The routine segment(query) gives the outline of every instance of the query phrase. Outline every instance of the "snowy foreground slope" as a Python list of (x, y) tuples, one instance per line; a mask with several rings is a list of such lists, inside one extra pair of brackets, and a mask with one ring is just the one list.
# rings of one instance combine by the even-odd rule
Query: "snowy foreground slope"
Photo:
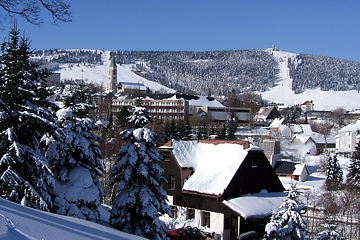
[(76, 240), (86, 239), (144, 239), (139, 237), (118, 231), (118, 230), (95, 223), (75, 218), (62, 216), (28, 208), (8, 201), (0, 198), (0, 239), (22, 240), (47, 239), (57, 240), (70, 239), (78, 239)]
[(287, 64), (287, 58), (294, 58), (297, 54), (279, 51), (269, 51), (274, 56), (278, 63), (278, 69), (279, 71), (277, 77), (278, 77), (277, 86), (268, 91), (264, 92), (259, 92), (262, 96), (264, 100), (271, 102), (282, 103), (285, 107), (297, 104), (301, 104), (308, 100), (309, 101), (313, 101), (315, 110), (333, 110), (339, 107), (343, 107), (344, 109), (349, 110), (360, 109), (360, 93), (354, 90), (352, 91), (321, 91), (320, 89), (312, 90), (307, 90), (300, 94), (295, 94), (292, 88), (292, 80), (289, 75), (289, 70)]

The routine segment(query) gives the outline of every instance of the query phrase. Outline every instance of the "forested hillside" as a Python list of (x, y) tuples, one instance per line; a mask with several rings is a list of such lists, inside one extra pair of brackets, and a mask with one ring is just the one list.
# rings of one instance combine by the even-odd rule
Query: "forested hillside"
[[(211, 94), (216, 96), (226, 94), (230, 92), (239, 93), (258, 91), (263, 92), (275, 86), (276, 82), (277, 63), (270, 51), (256, 50), (225, 50), (219, 51), (194, 52), (190, 51), (119, 51), (111, 52), (110, 55), (114, 55), (118, 64), (132, 63), (136, 64), (135, 72), (148, 79), (154, 81), (183, 93), (191, 93), (207, 95)], [(290, 76), (293, 80), (292, 88), (296, 94), (300, 93), (306, 90), (319, 88), (324, 91), (336, 91), (359, 90), (360, 76), (360, 63), (328, 57), (304, 54), (300, 54), (293, 58), (287, 59), (290, 70)], [(107, 64), (103, 58), (104, 50), (56, 50), (44, 50), (35, 52), (33, 59), (40, 61), (50, 70), (58, 68), (60, 64), (66, 63), (70, 66), (74, 64), (78, 64), (90, 66)]]
[(192, 92), (200, 94), (209, 94), (220, 95), (229, 92), (233, 92), (240, 93), (246, 91), (264, 91), (274, 86), (275, 80), (276, 60), (267, 52), (259, 50), (235, 50), (233, 51), (215, 51), (199, 52), (181, 51), (177, 52), (173, 51), (167, 51), (163, 52), (155, 51), (119, 51), (115, 52), (116, 59), (118, 63), (129, 63), (139, 61), (147, 63), (142, 71), (147, 71), (146, 78), (157, 81), (178, 91), (187, 93)]
[(319, 88), (324, 91), (337, 91), (360, 90), (360, 63), (328, 57), (303, 54), (298, 54), (295, 59), (288, 59), (290, 71), (290, 76), (293, 80), (292, 84), (292, 88), (297, 94), (309, 89), (314, 89)]

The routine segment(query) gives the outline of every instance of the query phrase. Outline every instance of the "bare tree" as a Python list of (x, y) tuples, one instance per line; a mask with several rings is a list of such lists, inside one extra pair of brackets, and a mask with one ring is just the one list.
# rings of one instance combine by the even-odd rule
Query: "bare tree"
[(345, 125), (344, 118), (347, 112), (344, 108), (340, 107), (332, 111), (331, 118), (335, 125), (337, 129), (339, 129)]
[(64, 22), (71, 22), (72, 19), (70, 9), (70, 4), (65, 3), (61, 0), (0, 0), (0, 6), (3, 10), (3, 12), (0, 16), (0, 25), (8, 18), (12, 19), (16, 16), (20, 16), (30, 23), (36, 25), (40, 25), (44, 22), (40, 16), (40, 13), (44, 10), (50, 13), (52, 17), (52, 21), (54, 25)]

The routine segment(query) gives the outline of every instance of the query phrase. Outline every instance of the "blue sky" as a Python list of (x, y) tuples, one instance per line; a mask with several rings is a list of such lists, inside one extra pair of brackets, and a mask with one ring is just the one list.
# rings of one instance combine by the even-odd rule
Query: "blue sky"
[[(183, 50), (196, 51), (250, 49), (265, 49), (274, 45), (284, 51), (296, 53), (305, 53), (351, 60), (360, 62), (360, 1), (320, 0), (315, 1), (311, 0), (296, 1), (288, 0), (181, 0), (78, 0), (74, 1), (62, 0), (71, 4), (73, 19), (72, 23), (63, 23), (59, 26), (52, 25), (47, 13), (43, 12), (42, 16), (46, 22), (39, 27), (31, 25), (19, 18), (18, 27), (31, 41), (31, 47), (36, 50), (57, 48), (68, 49), (142, 50)], [(0, 34), (2, 41), (8, 34), (11, 24), (8, 24)]]

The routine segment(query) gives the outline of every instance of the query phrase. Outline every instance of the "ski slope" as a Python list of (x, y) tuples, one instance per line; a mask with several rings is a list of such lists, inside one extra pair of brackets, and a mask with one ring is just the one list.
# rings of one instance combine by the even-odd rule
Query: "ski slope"
[(277, 75), (278, 78), (276, 86), (270, 90), (265, 92), (257, 92), (262, 95), (263, 99), (272, 102), (281, 103), (285, 107), (297, 104), (301, 104), (308, 100), (312, 100), (314, 104), (314, 110), (333, 110), (339, 107), (342, 107), (347, 110), (351, 110), (360, 109), (360, 93), (354, 90), (352, 91), (321, 91), (320, 89), (308, 90), (300, 94), (295, 94), (292, 90), (292, 80), (289, 75), (289, 69), (287, 65), (287, 58), (294, 58), (297, 54), (279, 51), (266, 50), (273, 54), (278, 63), (278, 69), (279, 71)]
[[(61, 74), (61, 79), (70, 79), (74, 80), (77, 79), (81, 79), (88, 83), (91, 82), (101, 85), (105, 90), (108, 79), (108, 74), (110, 62), (109, 57), (110, 51), (105, 51), (102, 58), (104, 64), (100, 65), (86, 66), (78, 64), (74, 64), (71, 68), (68, 64), (61, 64), (59, 69), (53, 72)], [(129, 82), (142, 83), (148, 88), (154, 91), (158, 91), (170, 93), (174, 93), (176, 91), (158, 83), (151, 81), (139, 76), (132, 71), (132, 67), (134, 67), (134, 64), (123, 64), (121, 65), (117, 64), (117, 76), (118, 82)]]

